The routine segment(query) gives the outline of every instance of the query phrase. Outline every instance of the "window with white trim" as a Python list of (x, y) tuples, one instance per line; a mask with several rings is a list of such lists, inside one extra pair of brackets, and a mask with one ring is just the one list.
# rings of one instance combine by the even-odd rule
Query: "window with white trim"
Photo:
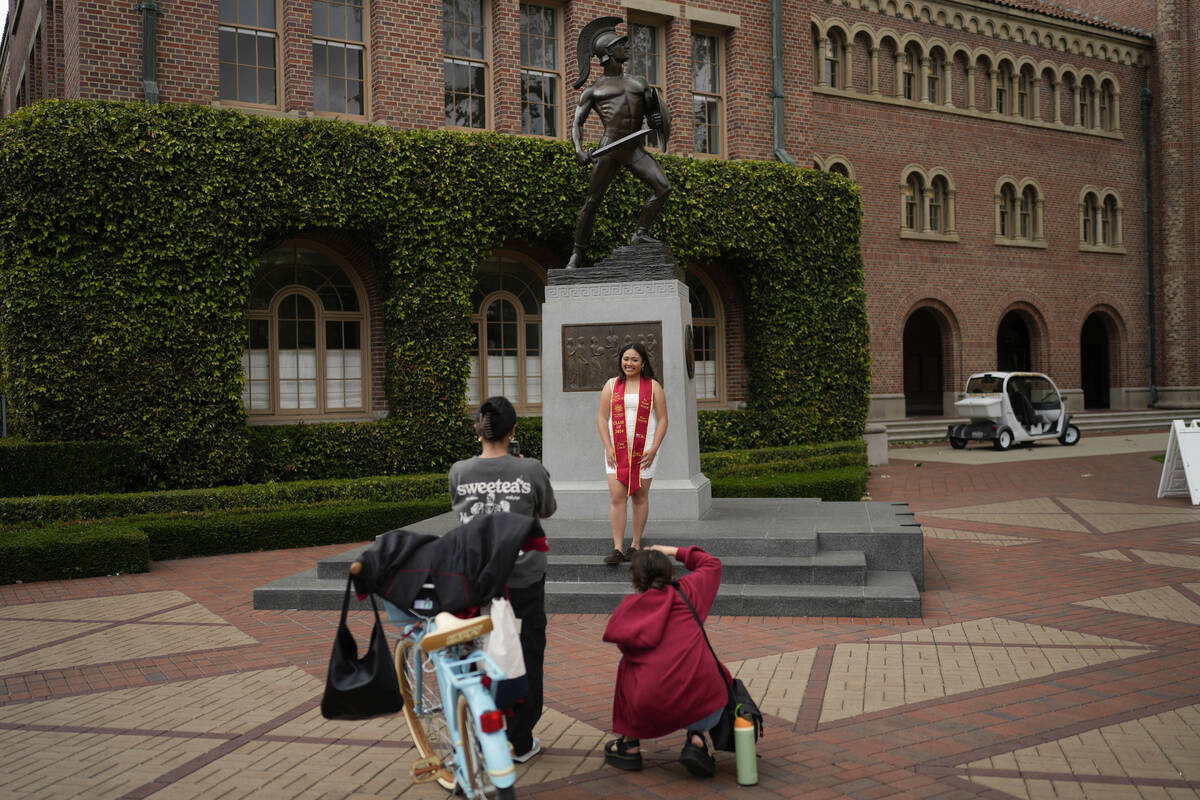
[(692, 44), (692, 79), (694, 123), (694, 149), (696, 153), (718, 155), (722, 153), (723, 114), (724, 96), (720, 41), (720, 37), (714, 34), (693, 33), (691, 38)]
[(368, 398), (366, 333), (367, 319), (362, 288), (343, 267), (323, 253), (306, 247), (280, 247), (263, 257), (252, 288), (249, 313), (249, 344), (242, 357), (245, 382), (242, 399), (249, 416), (297, 418), (365, 412)]
[(314, 110), (353, 115), (365, 115), (364, 77), (365, 49), (364, 0), (313, 0), (312, 12), (313, 94)]
[(540, 410), (542, 400), (541, 309), (544, 296), (544, 281), (530, 265), (511, 256), (497, 255), (484, 260), (476, 271), (477, 283), (473, 297), (475, 340), (470, 349), (470, 372), (468, 380), (467, 404), (475, 408), (488, 396), (505, 395), (520, 412)]
[(484, 0), (443, 0), (443, 19), (442, 23), (444, 82), (444, 121), (447, 126), (481, 129), (488, 128), (488, 103), (490, 79), (489, 46), (489, 29)]
[(561, 131), (561, 70), (559, 10), (555, 7), (526, 3), (520, 3), (520, 84), (522, 119), (522, 133), (557, 138)]
[(273, 106), (277, 104), (277, 34), (276, 0), (220, 0), (218, 15), (219, 46), (218, 50), (220, 99), (240, 103)]
[(694, 267), (685, 271), (685, 281), (688, 288), (691, 307), (693, 338), (692, 342), (695, 371), (696, 398), (699, 403), (718, 403), (723, 399), (724, 389), (722, 376), (724, 355), (723, 347), (724, 337), (722, 329), (723, 320), (718, 297), (705, 276), (701, 276)]

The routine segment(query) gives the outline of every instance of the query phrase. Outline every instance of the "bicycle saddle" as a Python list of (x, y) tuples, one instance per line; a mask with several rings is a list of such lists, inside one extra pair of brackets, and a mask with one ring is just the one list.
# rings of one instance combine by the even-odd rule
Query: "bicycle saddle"
[(491, 616), (480, 616), (468, 619), (461, 619), (447, 612), (441, 612), (434, 617), (435, 630), (424, 637), (421, 641), (422, 651), (429, 652), (476, 639), (493, 630)]

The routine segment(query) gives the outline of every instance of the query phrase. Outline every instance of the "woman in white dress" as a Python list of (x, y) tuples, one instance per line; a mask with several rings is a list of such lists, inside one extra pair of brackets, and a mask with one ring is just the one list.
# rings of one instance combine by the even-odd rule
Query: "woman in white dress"
[(607, 381), (602, 391), (599, 406), (598, 427), (605, 450), (606, 470), (610, 494), (610, 518), (614, 548), (603, 562), (613, 565), (630, 560), (623, 547), (627, 515), (627, 499), (632, 506), (633, 525), (631, 551), (640, 549), (649, 512), (648, 493), (656, 465), (656, 456), (667, 430), (667, 411), (663, 387), (655, 380), (648, 354), (642, 344), (627, 344), (618, 355), (619, 375)]

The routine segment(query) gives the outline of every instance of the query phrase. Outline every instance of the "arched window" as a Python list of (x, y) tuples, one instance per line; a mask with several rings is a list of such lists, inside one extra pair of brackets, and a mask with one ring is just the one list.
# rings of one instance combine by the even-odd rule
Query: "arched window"
[(1099, 204), (1097, 196), (1093, 193), (1088, 193), (1085, 197), (1082, 206), (1082, 218), (1081, 222), (1082, 240), (1085, 244), (1098, 245), (1099, 211)]
[(929, 230), (935, 233), (945, 233), (947, 221), (947, 189), (945, 179), (939, 176), (932, 179), (930, 183), (930, 191), (928, 211)]
[(829, 165), (828, 172), (838, 174), (848, 178), (851, 178), (849, 168), (846, 163), (839, 161), (834, 161)]
[(1001, 238), (1016, 238), (1016, 190), (1012, 184), (1006, 183), (1001, 189), (999, 200), (999, 228), (998, 233)]
[(1037, 197), (1036, 190), (1032, 187), (1028, 187), (1022, 192), (1020, 206), (1020, 215), (1018, 233), (1019, 237), (1025, 239), (1037, 239), (1036, 232), (1036, 213)]
[(924, 184), (921, 176), (914, 172), (908, 176), (905, 183), (904, 192), (903, 227), (907, 230), (918, 233), (924, 229), (924, 221), (922, 212), (924, 189)]
[(541, 406), (541, 307), (544, 296), (544, 282), (534, 269), (521, 260), (503, 255), (497, 255), (484, 260), (476, 271), (477, 285), (473, 296), (475, 339), (470, 351), (470, 370), (467, 393), (467, 406), (476, 406), (487, 397), (504, 394), (520, 412), (536, 410)]
[(945, 61), (940, 51), (935, 51), (930, 55), (927, 79), (927, 97), (929, 102), (939, 104), (943, 102), (942, 94), (944, 87)]
[(252, 288), (249, 315), (249, 345), (242, 357), (245, 382), (242, 400), (250, 417), (306, 417), (364, 412), (369, 395), (367, 383), (367, 350), (363, 344), (367, 321), (363, 291), (347, 272), (324, 253), (302, 247), (281, 247), (267, 254), (262, 260)]
[(693, 339), (692, 343), (695, 368), (695, 382), (697, 402), (719, 403), (723, 399), (724, 391), (722, 375), (724, 364), (722, 317), (719, 299), (708, 280), (693, 267), (685, 271), (685, 281), (688, 288), (691, 306)]
[(1031, 79), (1028, 71), (1022, 70), (1019, 74), (1017, 80), (1017, 100), (1016, 115), (1022, 118), (1030, 118), (1032, 114), (1030, 92)]
[(1108, 131), (1113, 130), (1117, 127), (1114, 122), (1114, 96), (1111, 82), (1106, 80), (1102, 85), (1101, 89), (1098, 96), (1098, 116), (1097, 123), (1099, 128), (1104, 131)]
[(903, 97), (910, 100), (916, 99), (916, 67), (917, 59), (914, 48), (911, 45), (905, 49), (903, 63), (903, 76), (902, 81)]
[(844, 80), (843, 70), (845, 46), (839, 31), (830, 30), (825, 41), (823, 83), (830, 88), (840, 88), (848, 82)]
[(1094, 121), (1092, 115), (1092, 97), (1094, 90), (1094, 85), (1091, 77), (1086, 77), (1081, 81), (1078, 93), (1078, 122), (1081, 127), (1090, 128), (1094, 126)]
[(1002, 62), (996, 72), (994, 112), (1006, 115), (1011, 113), (1009, 89), (1012, 82), (1012, 73), (1011, 66), (1006, 62)]

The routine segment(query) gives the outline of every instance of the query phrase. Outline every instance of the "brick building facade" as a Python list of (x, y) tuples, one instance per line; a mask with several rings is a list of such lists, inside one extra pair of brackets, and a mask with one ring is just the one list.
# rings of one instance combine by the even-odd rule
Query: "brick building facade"
[[(1200, 406), (1200, 215), (1196, 214), (1200, 17), (1198, 0), (1088, 0), (1075, 12), (1039, 0), (778, 0), (766, 4), (737, 0), (594, 0), (506, 2), (495, 0), (149, 0), (139, 6), (107, 0), (13, 0), (0, 53), (3, 114), (45, 97), (193, 103), (289, 117), (328, 116), (401, 128), (486, 128), (509, 134), (568, 138), (574, 104), (578, 33), (587, 21), (606, 14), (628, 19), (634, 53), (630, 66), (662, 89), (675, 123), (669, 153), (700, 158), (779, 159), (844, 173), (861, 187), (864, 209), (862, 241), (873, 355), (872, 418), (944, 414), (971, 372), (999, 367), (1044, 370), (1067, 390), (1075, 407)], [(540, 405), (540, 359), (528, 331), (537, 330), (546, 269), (560, 267), (568, 254), (546, 252), (538, 242), (514, 242), (480, 266), (479, 353), (473, 364), (472, 397), (504, 390), (531, 413)], [(746, 399), (741, 300), (731, 265), (689, 264), (703, 404), (734, 407)], [(361, 404), (316, 409), (333, 417), (383, 414), (380, 317), (370, 311), (375, 284), (352, 242), (307, 239), (301, 231), (290, 245), (318, 253), (347, 274), (366, 303), (361, 368), (376, 373), (361, 386)], [(265, 409), (249, 406), (252, 417), (297, 418), (301, 406), (281, 404), (276, 386)], [(520, 335), (500, 336), (501, 319)]]

